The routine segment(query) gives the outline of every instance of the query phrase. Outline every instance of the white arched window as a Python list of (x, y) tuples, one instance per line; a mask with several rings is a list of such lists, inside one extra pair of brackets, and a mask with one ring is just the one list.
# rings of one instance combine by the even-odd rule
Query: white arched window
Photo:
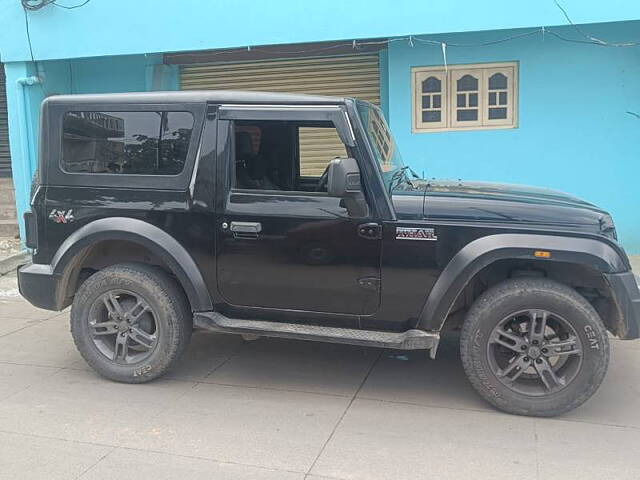
[(446, 97), (447, 93), (446, 82), (446, 77), (443, 72), (435, 71), (429, 71), (425, 72), (418, 72), (414, 77), (414, 125), (420, 125), (427, 129), (443, 128), (447, 122), (447, 110)]
[(413, 129), (414, 133), (435, 131), (503, 128), (515, 128), (517, 124), (517, 63), (466, 65), (450, 65), (446, 70), (442, 67), (416, 67), (412, 69), (413, 107)]

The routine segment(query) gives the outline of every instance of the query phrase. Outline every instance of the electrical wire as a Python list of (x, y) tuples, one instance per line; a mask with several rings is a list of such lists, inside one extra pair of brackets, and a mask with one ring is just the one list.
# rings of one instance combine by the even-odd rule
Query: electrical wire
[(640, 42), (625, 42), (621, 43), (609, 42), (605, 41), (593, 36), (586, 33), (577, 25), (574, 23), (563, 6), (557, 1), (559, 0), (554, 0), (555, 5), (560, 9), (563, 14), (565, 18), (574, 29), (583, 37), (588, 41), (580, 41), (563, 39), (559, 35), (551, 34), (566, 41), (572, 41), (575, 43), (589, 43), (601, 46), (614, 47), (630, 47), (639, 46)]
[[(476, 47), (481, 47), (493, 45), (507, 42), (513, 40), (526, 37), (540, 33), (541, 32), (540, 28), (532, 31), (525, 32), (500, 39), (492, 41), (489, 41), (472, 44), (466, 43), (454, 43), (446, 42), (447, 47), (459, 47), (463, 48)], [(441, 41), (425, 39), (418, 37), (413, 36), (412, 38), (418, 42), (436, 45), (440, 45), (444, 42)]]
[(48, 5), (53, 5), (57, 7), (69, 10), (79, 8), (89, 3), (92, 0), (86, 0), (80, 4), (72, 5), (64, 5), (57, 3), (57, 0), (21, 0), (21, 4), (25, 10), (35, 11), (39, 10)]
[(23, 9), (27, 10), (34, 11), (38, 10), (49, 4), (53, 3), (54, 0), (21, 0), (21, 2)]
[[(26, 33), (28, 42), (31, 60), (34, 65), (36, 70), (36, 75), (38, 72), (38, 62), (34, 58), (33, 50), (32, 45), (30, 34), (29, 24), (27, 12), (28, 11), (24, 10), (25, 24)], [(45, 98), (47, 95), (41, 81), (37, 84), (39, 85), (43, 95)]]
[(605, 46), (603, 45), (589, 40), (571, 39), (564, 36), (550, 29), (546, 29), (544, 32), (556, 38), (565, 42), (579, 44), (588, 45)]
[(58, 4), (56, 0), (53, 0), (49, 3), (51, 3), (57, 7), (69, 10), (76, 9), (84, 6), (90, 2), (92, 0), (86, 0), (82, 3), (70, 6)]
[[(358, 42), (355, 40), (349, 43), (344, 43), (334, 44), (330, 46), (304, 50), (292, 51), (276, 51), (270, 50), (269, 53), (286, 55), (287, 54), (294, 54), (317, 53), (350, 46), (356, 51), (358, 47), (367, 46), (389, 44), (399, 41), (407, 41), (412, 48), (415, 42), (442, 47), (444, 43), (446, 47), (463, 48), (475, 48), (495, 45), (539, 34), (541, 33), (543, 40), (546, 33), (547, 33), (559, 40), (572, 43), (611, 47), (635, 47), (640, 46), (640, 42), (635, 41), (627, 42), (608, 42), (593, 36), (587, 34), (575, 24), (573, 22), (564, 8), (560, 5), (558, 1), (554, 0), (555, 5), (562, 11), (564, 16), (569, 23), (585, 40), (575, 39), (568, 38), (544, 26), (536, 29), (509, 36), (495, 40), (475, 43), (453, 43), (440, 40), (428, 39), (413, 35), (376, 41), (368, 41)], [(212, 56), (225, 55), (237, 53), (238, 49), (222, 50), (207, 54), (208, 57)], [(246, 50), (256, 49), (261, 47), (252, 47), (248, 46)], [(196, 56), (199, 54), (191, 54)]]
[(28, 17), (28, 16), (26, 8), (24, 11), (25, 27), (28, 43), (31, 60), (31, 61), (35, 63), (31, 39), (30, 35), (30, 31)]

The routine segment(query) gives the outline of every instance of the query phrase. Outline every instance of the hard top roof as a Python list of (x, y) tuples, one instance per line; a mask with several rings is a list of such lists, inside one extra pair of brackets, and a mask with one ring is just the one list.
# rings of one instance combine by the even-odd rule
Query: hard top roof
[(198, 90), (194, 91), (173, 91), (91, 94), (55, 95), (47, 98), (45, 102), (55, 104), (90, 104), (103, 103), (107, 104), (130, 103), (202, 103), (206, 102), (228, 104), (296, 104), (333, 105), (345, 103), (345, 98), (299, 94), (225, 90)]

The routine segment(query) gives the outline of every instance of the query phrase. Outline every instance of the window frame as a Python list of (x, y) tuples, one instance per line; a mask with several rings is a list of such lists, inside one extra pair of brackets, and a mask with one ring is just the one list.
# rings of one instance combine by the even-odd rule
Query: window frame
[[(113, 103), (100, 103), (66, 102), (49, 106), (47, 117), (49, 126), (49, 138), (47, 139), (49, 154), (45, 155), (46, 163), (47, 183), (52, 185), (65, 186), (106, 187), (130, 189), (145, 188), (175, 190), (186, 190), (191, 180), (198, 149), (201, 140), (206, 106), (204, 103), (167, 104)], [(63, 123), (65, 115), (70, 112), (157, 112), (155, 111), (178, 112), (188, 112), (192, 114), (194, 121), (183, 170), (178, 174), (172, 175), (101, 173), (67, 172), (64, 168), (62, 159), (63, 147)]]
[[(322, 176), (301, 176), (300, 171), (299, 128), (304, 127), (326, 128), (338, 131), (336, 125), (330, 121), (316, 122), (318, 121), (294, 120), (257, 120), (257, 122), (272, 121), (277, 121), (290, 122), (289, 131), (292, 148), (290, 161), (292, 161), (290, 173), (293, 177), (294, 182), (302, 179), (313, 180), (319, 180)], [(236, 154), (235, 136), (237, 120), (229, 121), (231, 131), (230, 146), (230, 154), (233, 161), (231, 161), (228, 170), (228, 180), (230, 192), (235, 192), (248, 193), (252, 192), (265, 193), (275, 193), (288, 196), (298, 194), (318, 196), (329, 196), (327, 192), (319, 192), (304, 190), (276, 190), (252, 188), (241, 188), (236, 186), (237, 179), (236, 172), (237, 163), (235, 162)], [(324, 123), (331, 124), (325, 126), (311, 125), (310, 124)], [(346, 152), (354, 148), (343, 144)], [(333, 157), (327, 163), (328, 166)], [(246, 120), (250, 122), (253, 120)]]
[[(237, 120), (248, 120), (252, 121), (267, 120), (332, 122), (347, 150), (351, 150), (360, 168), (364, 196), (370, 210), (369, 218), (380, 218), (379, 206), (373, 193), (368, 191), (369, 184), (374, 181), (369, 176), (378, 173), (368, 170), (367, 153), (362, 150), (362, 142), (367, 140), (359, 131), (362, 127), (358, 115), (348, 109), (350, 104), (289, 105), (253, 105), (221, 104), (218, 111), (218, 141), (217, 145), (218, 157), (216, 187), (216, 210), (227, 213), (231, 195), (250, 195), (253, 199), (283, 197), (301, 197), (330, 198), (326, 192), (317, 192), (247, 189), (238, 189), (232, 186), (234, 151), (232, 147), (233, 122)], [(277, 215), (287, 217), (286, 212)], [(384, 188), (382, 192), (386, 195)]]
[[(413, 133), (423, 130), (434, 131), (438, 129), (447, 129), (448, 113), (447, 99), (449, 99), (447, 75), (443, 68), (412, 68), (412, 116), (413, 120), (412, 123)], [(421, 121), (422, 109), (422, 99), (423, 95), (421, 89), (417, 86), (432, 76), (440, 81), (441, 89), (439, 93), (440, 97), (440, 109), (432, 108), (429, 111), (439, 111), (441, 115), (440, 121), (431, 123), (429, 128), (419, 127), (418, 125), (425, 123)], [(430, 102), (432, 102), (433, 95), (438, 93), (434, 92), (430, 92)]]
[[(337, 105), (231, 105), (220, 105), (219, 112), (219, 121), (229, 121), (228, 127), (233, 134), (235, 122), (239, 120), (250, 121), (276, 121), (312, 123), (317, 122), (332, 124), (347, 150), (354, 148), (356, 144), (353, 129), (344, 107)], [(235, 139), (230, 138), (228, 147), (229, 153), (228, 164), (225, 174), (225, 184), (229, 193), (256, 193), (270, 195), (303, 196), (307, 195), (318, 196), (328, 196), (327, 192), (312, 192), (293, 190), (240, 189), (234, 185), (235, 167)], [(297, 134), (291, 141), (297, 144)], [(299, 177), (299, 171), (294, 173)]]
[[(435, 132), (510, 129), (518, 128), (519, 82), (519, 62), (513, 62), (465, 64), (443, 66), (411, 67), (412, 111), (412, 133), (428, 133)], [(457, 90), (455, 81), (468, 73), (478, 78), (479, 84), (477, 108), (478, 108), (478, 119), (474, 121), (458, 121), (456, 117), (457, 109)], [(441, 79), (441, 122), (422, 122), (422, 99), (421, 82), (425, 80), (431, 76)], [(489, 77), (497, 73), (507, 73), (507, 119), (488, 119), (489, 99)]]
[[(188, 154), (188, 149), (191, 144), (191, 137), (193, 134), (195, 123), (195, 118), (192, 112), (187, 110), (175, 111), (168, 111), (166, 110), (150, 112), (153, 113), (158, 113), (167, 114), (175, 112), (176, 113), (188, 113), (191, 117), (192, 121), (191, 132), (189, 139), (189, 143), (185, 155), (183, 168), (179, 172), (170, 174), (152, 173), (126, 173), (73, 171), (66, 168), (67, 164), (64, 160), (64, 123), (67, 115), (72, 114), (76, 110), (70, 110), (65, 112), (62, 118), (63, 122), (62, 133), (63, 131), (63, 147), (62, 154), (60, 157), (60, 167), (65, 174), (74, 175), (110, 175), (133, 176), (142, 176), (165, 177), (174, 178), (180, 176), (186, 167), (186, 163)], [(109, 112), (103, 111), (98, 112), (94, 111), (77, 111), (81, 113), (123, 114), (134, 113), (147, 113), (145, 112), (128, 110), (128, 111), (121, 110), (117, 111), (110, 110)], [(162, 117), (160, 117), (160, 122), (162, 122)]]

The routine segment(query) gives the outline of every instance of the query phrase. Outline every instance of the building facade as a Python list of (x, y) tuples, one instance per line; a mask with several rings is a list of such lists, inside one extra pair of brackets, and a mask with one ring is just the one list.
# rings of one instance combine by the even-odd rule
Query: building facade
[[(128, 1), (32, 0), (27, 10), (19, 0), (0, 0), (0, 58), (5, 72), (11, 166), (19, 213), (26, 211), (32, 175), (37, 162), (39, 106), (44, 97), (55, 94), (192, 89), (237, 89), (297, 92), (355, 96), (380, 104), (407, 164), (427, 177), (531, 184), (565, 191), (603, 207), (613, 214), (622, 243), (630, 253), (640, 253), (640, 160), (640, 32), (640, 3), (630, 0), (606, 2), (567, 0), (561, 3), (568, 17), (552, 0), (517, 2), (502, 0), (445, 2), (369, 0), (310, 2), (284, 0), (244, 3), (185, 0), (181, 3), (145, 0)], [(3, 146), (0, 138), (0, 170), (9, 171), (2, 163)], [(0, 137), (3, 131), (0, 101)]]

